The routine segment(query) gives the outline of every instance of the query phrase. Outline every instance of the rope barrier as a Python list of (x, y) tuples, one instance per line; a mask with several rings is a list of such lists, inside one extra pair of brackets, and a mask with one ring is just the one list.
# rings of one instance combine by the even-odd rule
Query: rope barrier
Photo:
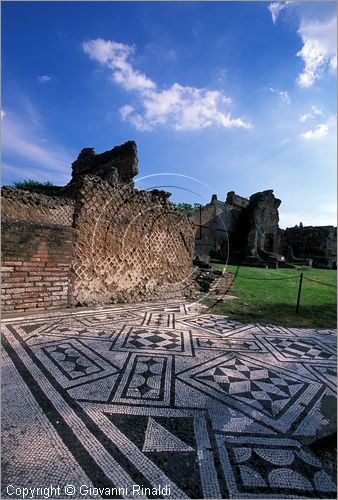
[[(240, 274), (239, 275), (238, 270), (234, 273), (234, 278), (232, 279), (240, 278), (252, 280), (264, 281), (283, 280), (297, 279), (300, 278), (300, 274), (298, 274), (294, 276), (283, 277), (267, 278), (260, 278), (252, 277), (245, 275)], [(304, 276), (304, 279), (321, 284), (335, 288), (338, 286), (324, 282), (310, 278)]]
[(337, 288), (337, 286), (335, 285), (324, 282), (323, 282), (304, 276), (304, 279), (308, 280), (309, 281), (310, 281), (324, 285), (335, 288)]
[(256, 278), (248, 276), (237, 274), (235, 274), (234, 278), (242, 278), (252, 280), (266, 281), (279, 280), (297, 279), (301, 276), (299, 275), (287, 277), (269, 278)]

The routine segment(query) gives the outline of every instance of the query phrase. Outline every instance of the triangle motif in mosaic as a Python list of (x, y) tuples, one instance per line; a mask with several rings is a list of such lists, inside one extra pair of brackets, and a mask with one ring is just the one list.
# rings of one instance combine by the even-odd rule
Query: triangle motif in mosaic
[(176, 436), (163, 427), (152, 418), (150, 417), (149, 419), (145, 436), (145, 439), (142, 451), (145, 452), (180, 452), (195, 451), (191, 447)]

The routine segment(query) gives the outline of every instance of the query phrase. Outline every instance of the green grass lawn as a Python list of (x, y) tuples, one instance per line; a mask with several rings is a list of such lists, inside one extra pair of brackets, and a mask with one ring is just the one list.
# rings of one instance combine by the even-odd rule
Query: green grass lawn
[[(213, 313), (226, 315), (230, 318), (245, 322), (261, 322), (284, 326), (312, 328), (336, 328), (336, 280), (337, 276), (335, 270), (327, 270), (297, 267), (296, 269), (267, 269), (248, 267), (227, 266), (226, 270), (235, 274), (235, 280), (233, 286), (229, 293), (237, 298), (214, 305)], [(299, 276), (302, 271), (304, 276), (300, 302), (299, 314), (295, 313), (299, 283)], [(204, 298), (203, 303), (213, 305), (216, 301)], [(307, 279), (317, 280), (331, 285), (331, 287), (311, 281)], [(214, 263), (214, 268), (223, 269), (225, 265)]]

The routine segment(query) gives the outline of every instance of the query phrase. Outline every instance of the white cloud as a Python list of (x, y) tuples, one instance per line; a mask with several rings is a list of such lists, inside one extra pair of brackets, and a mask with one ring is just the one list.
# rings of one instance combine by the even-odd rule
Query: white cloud
[(326, 22), (312, 21), (303, 21), (299, 29), (298, 33), (301, 37), (303, 42), (303, 48), (296, 54), (304, 61), (304, 70), (298, 75), (297, 80), (298, 85), (305, 88), (311, 87), (317, 80), (323, 77), (324, 73), (328, 70), (332, 70), (336, 69), (337, 63), (336, 47), (337, 41), (337, 32), (336, 19), (335, 17)]
[[(332, 129), (336, 128), (336, 123), (337, 121), (336, 116), (328, 116), (326, 122), (320, 123), (314, 128), (300, 134), (299, 137), (306, 140), (316, 140), (321, 138), (327, 136)], [(321, 115), (324, 113), (318, 113), (317, 114)], [(302, 119), (303, 117), (308, 115), (303, 115)], [(320, 109), (316, 111), (321, 111)], [(313, 115), (310, 116), (313, 118)], [(307, 120), (302, 120), (305, 121)]]
[(125, 105), (119, 109), (120, 113), (123, 120), (125, 120), (134, 112), (134, 108), (130, 105)]
[(18, 99), (18, 103), (22, 109), (22, 110), (25, 115), (25, 120), (30, 123), (37, 128), (40, 127), (42, 122), (40, 113), (39, 113), (33, 105), (31, 101), (28, 97), (24, 95), (20, 95)]
[(299, 120), (301, 123), (305, 123), (307, 121), (311, 119), (313, 119), (317, 116), (323, 116), (323, 111), (319, 108), (313, 105), (311, 107), (312, 111), (301, 116)]
[(45, 84), (51, 81), (52, 79), (52, 77), (48, 75), (40, 75), (42, 76), (37, 76), (38, 83), (41, 84)]
[(126, 106), (121, 107), (119, 111), (121, 116), (124, 121), (128, 121), (135, 128), (140, 131), (148, 131), (152, 129), (152, 128), (147, 122), (140, 114), (136, 113), (133, 107), (129, 105), (124, 105)]
[(319, 108), (313, 105), (311, 107), (314, 114), (319, 116), (323, 115), (323, 111)]
[(280, 90), (279, 95), (282, 99), (283, 100), (289, 104), (291, 103), (291, 97), (290, 99), (289, 95), (287, 91), (281, 91)]
[(248, 129), (249, 125), (239, 118), (232, 118), (230, 114), (221, 109), (232, 102), (219, 91), (213, 91), (185, 86), (176, 83), (168, 89), (157, 92), (150, 92), (143, 98), (144, 116), (145, 122), (152, 126), (159, 124), (166, 124), (177, 130), (193, 130), (206, 128), (212, 125), (218, 125), (224, 127), (243, 127)]
[(179, 83), (174, 83), (171, 87), (159, 90), (157, 84), (142, 73), (134, 69), (129, 60), (136, 48), (120, 43), (98, 39), (84, 42), (82, 46), (84, 51), (91, 58), (112, 69), (112, 80), (128, 91), (134, 91), (139, 99), (141, 109), (137, 111), (134, 107), (128, 104), (120, 108), (120, 113), (123, 120), (127, 121), (139, 131), (151, 130), (158, 125), (164, 125), (177, 130), (194, 130), (206, 128), (215, 125), (223, 127), (252, 128), (251, 124), (240, 118), (233, 118), (225, 108), (231, 104), (231, 99), (219, 91), (180, 85)]
[(281, 11), (291, 2), (287, 1), (282, 1), (284, 2), (273, 2), (268, 5), (268, 10), (270, 11), (272, 18), (273, 23), (276, 24), (278, 18)]
[(157, 85), (153, 82), (142, 73), (134, 69), (127, 60), (135, 51), (135, 47), (129, 46), (125, 44), (112, 41), (100, 39), (86, 41), (82, 45), (84, 52), (92, 59), (97, 61), (113, 70), (112, 80), (117, 83), (127, 90), (133, 90), (142, 91), (146, 89), (154, 89)]
[(1, 110), (1, 119), (5, 117), (6, 115), (5, 111), (3, 110)]
[(277, 20), (279, 16), (280, 11), (284, 8), (284, 5), (280, 2), (274, 2), (270, 4), (269, 4), (268, 8), (271, 14), (273, 23), (276, 24)]
[(299, 120), (302, 123), (304, 123), (313, 117), (314, 116), (310, 113), (305, 113), (307, 114), (302, 115)]
[(324, 123), (318, 125), (315, 129), (311, 130), (310, 130), (299, 135), (299, 137), (307, 140), (318, 139), (327, 135), (328, 135), (329, 128), (328, 124)]
[[(29, 179), (37, 180), (41, 182), (52, 181), (54, 180), (50, 170), (44, 169), (38, 166), (32, 166), (27, 168), (27, 165), (25, 164), (21, 167), (17, 165), (14, 167), (12, 163), (2, 162), (2, 177), (5, 183), (12, 183), (6, 179), (18, 180)], [(68, 182), (68, 178), (65, 176), (60, 179), (59, 177), (54, 181), (55, 183), (64, 182), (64, 183)]]
[(285, 103), (289, 104), (291, 103), (291, 99), (287, 91), (285, 90), (281, 90), (274, 88), (271, 87), (270, 86), (269, 91), (279, 96)]
[[(70, 174), (70, 165), (74, 158), (62, 146), (56, 145), (51, 145), (47, 147), (43, 145), (44, 140), (41, 136), (41, 132), (29, 118), (25, 115), (18, 117), (8, 111), (3, 127), (2, 134), (3, 156), (5, 157), (9, 155), (15, 159), (15, 163), (21, 163), (23, 159), (26, 165), (22, 172), (26, 172), (27, 167), (36, 169), (42, 173), (47, 171), (51, 171), (58, 175), (57, 182), (61, 182), (68, 177), (68, 170)], [(20, 169), (11, 160), (12, 168)]]

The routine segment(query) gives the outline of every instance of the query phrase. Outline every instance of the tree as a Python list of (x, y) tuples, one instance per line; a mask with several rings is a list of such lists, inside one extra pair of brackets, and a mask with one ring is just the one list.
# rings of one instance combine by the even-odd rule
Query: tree
[(178, 203), (176, 206), (179, 211), (189, 214), (192, 214), (198, 211), (202, 205), (197, 203), (192, 204), (194, 205), (187, 203)]
[(28, 190), (32, 188), (39, 187), (54, 186), (52, 185), (54, 184), (49, 181), (45, 182), (42, 182), (30, 179), (26, 179), (28, 180), (13, 182), (13, 186), (16, 188), (21, 189), (28, 189)]

